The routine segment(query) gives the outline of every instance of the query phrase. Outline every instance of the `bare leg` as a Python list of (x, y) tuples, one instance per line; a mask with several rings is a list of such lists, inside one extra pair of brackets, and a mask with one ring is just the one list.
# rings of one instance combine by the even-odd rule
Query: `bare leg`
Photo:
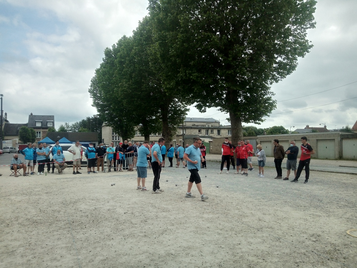
[(200, 183), (196, 184), (198, 190), (201, 196), (202, 195), (203, 195), (202, 185), (203, 184)]
[(141, 185), (140, 184), (141, 178), (138, 177), (137, 180), (137, 186), (140, 187)]
[(192, 188), (193, 183), (189, 181), (188, 184), (188, 188), (187, 192), (190, 193)]
[(290, 172), (290, 170), (287, 170), (287, 176), (285, 177), (289, 178)]
[(142, 188), (145, 188), (145, 178), (142, 178)]

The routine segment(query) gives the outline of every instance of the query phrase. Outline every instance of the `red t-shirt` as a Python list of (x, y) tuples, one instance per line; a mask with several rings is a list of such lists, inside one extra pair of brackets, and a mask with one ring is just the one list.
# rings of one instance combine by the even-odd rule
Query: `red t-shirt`
[(206, 156), (206, 148), (207, 147), (203, 146), (201, 147), (200, 148), (200, 149), (202, 156)]
[(231, 151), (232, 145), (229, 143), (225, 143), (225, 141), (222, 145), (223, 153), (223, 155), (231, 155)]
[(311, 158), (311, 155), (309, 154), (305, 154), (305, 153), (313, 151), (313, 149), (310, 144), (306, 143), (306, 145), (302, 144), (301, 145), (301, 153), (300, 160), (306, 160)]
[[(251, 144), (247, 144), (246, 146), (248, 149), (248, 155), (249, 157), (253, 156), (253, 153), (250, 153), (253, 151), (253, 146)], [(251, 152), (249, 152), (250, 150)]]
[(235, 150), (236, 154), (236, 158), (241, 159), (247, 159), (248, 153), (248, 148), (245, 146), (238, 146), (238, 148), (237, 146)]

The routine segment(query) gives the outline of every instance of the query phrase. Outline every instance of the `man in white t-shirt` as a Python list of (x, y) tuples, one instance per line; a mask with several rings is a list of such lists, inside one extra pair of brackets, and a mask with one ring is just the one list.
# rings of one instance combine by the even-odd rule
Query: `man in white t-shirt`
[[(81, 164), (81, 145), (79, 141), (75, 141), (77, 142), (71, 146), (68, 150), (69, 152), (73, 154), (73, 174), (82, 174), (77, 170), (80, 168)], [(76, 168), (76, 172), (75, 170)]]

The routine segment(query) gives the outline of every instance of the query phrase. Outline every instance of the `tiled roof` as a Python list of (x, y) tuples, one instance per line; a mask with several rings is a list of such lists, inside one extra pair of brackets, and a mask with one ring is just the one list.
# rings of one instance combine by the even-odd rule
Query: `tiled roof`
[(187, 118), (183, 121), (186, 122), (203, 122), (214, 123), (218, 123), (221, 121), (217, 120), (216, 120), (212, 118), (206, 118), (190, 117), (185, 117)]

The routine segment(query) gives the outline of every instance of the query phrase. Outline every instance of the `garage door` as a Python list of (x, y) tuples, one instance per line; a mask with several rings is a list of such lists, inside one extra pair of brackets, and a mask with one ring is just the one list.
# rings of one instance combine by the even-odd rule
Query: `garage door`
[[(317, 157), (320, 159), (335, 159), (335, 140), (318, 140), (317, 143), (317, 151), (316, 149)], [(315, 149), (314, 147), (313, 149)]]
[(343, 159), (349, 159), (356, 160), (357, 158), (357, 139), (343, 139), (342, 143)]
[(273, 149), (272, 145), (273, 146), (271, 141), (267, 141), (269, 142), (263, 142), (261, 143), (262, 147), (265, 152), (266, 156), (273, 156)]

